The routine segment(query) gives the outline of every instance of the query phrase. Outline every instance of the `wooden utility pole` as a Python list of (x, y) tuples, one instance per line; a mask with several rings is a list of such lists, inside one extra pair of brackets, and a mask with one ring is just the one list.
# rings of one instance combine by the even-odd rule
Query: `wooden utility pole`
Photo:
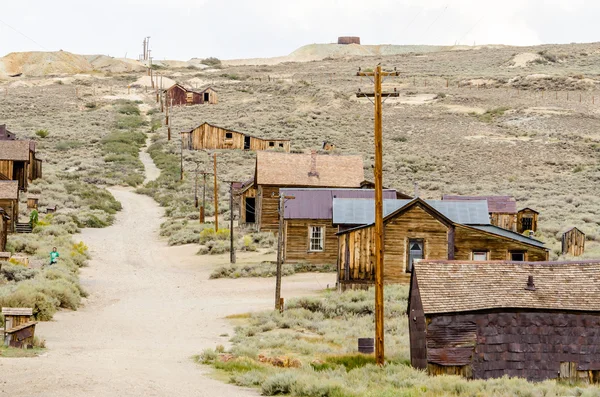
[[(395, 95), (382, 93), (382, 77), (387, 76), (398, 76), (398, 72), (382, 72), (381, 65), (377, 65), (374, 72), (361, 72), (359, 68), (358, 76), (368, 76), (373, 77), (374, 87), (374, 91), (373, 95), (365, 94), (362, 96), (372, 96), (374, 105), (374, 132), (375, 154), (374, 180), (375, 184), (375, 329), (375, 345), (376, 363), (380, 366), (384, 364), (384, 319), (383, 274), (384, 258), (383, 219), (383, 202), (382, 191), (383, 187), (382, 172), (382, 96), (397, 96)], [(393, 94), (398, 94), (395, 90)]]
[(230, 263), (232, 264), (236, 263), (236, 254), (234, 244), (234, 221), (233, 198), (233, 183), (235, 182), (230, 181)]
[(184, 175), (183, 156), (183, 139), (181, 139), (180, 152), (180, 181), (183, 181), (184, 179)]
[(215, 232), (218, 232), (218, 195), (217, 176), (217, 152), (213, 153), (214, 163), (214, 204), (215, 228)]
[(285, 200), (294, 199), (296, 198), (293, 196), (287, 196), (279, 195), (278, 216), (279, 214), (278, 241), (277, 255), (276, 274), (275, 304), (275, 309), (280, 311), (284, 308), (281, 307), (281, 283), (282, 275), (283, 253), (283, 237), (284, 215), (284, 208)]
[(203, 188), (202, 205), (200, 209), (200, 223), (204, 224), (205, 222), (205, 211), (206, 191), (206, 177), (208, 173), (204, 172), (203, 173)]

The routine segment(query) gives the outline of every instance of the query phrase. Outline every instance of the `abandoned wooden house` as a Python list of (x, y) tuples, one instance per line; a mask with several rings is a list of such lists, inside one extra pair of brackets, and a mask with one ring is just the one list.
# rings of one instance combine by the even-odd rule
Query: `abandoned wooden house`
[(461, 261), (420, 261), (414, 264), (411, 280), (408, 307), (411, 363), (414, 367), (427, 370), (429, 374), (455, 374), (475, 379), (487, 379), (505, 376), (525, 378), (531, 381), (559, 378), (569, 381), (600, 382), (600, 300), (600, 262), (513, 262), (499, 261), (472, 263)]
[(18, 181), (20, 190), (26, 191), (28, 186), (28, 182), (36, 179), (42, 177), (42, 161), (36, 158), (35, 141), (8, 140), (0, 141), (0, 180), (13, 180)]
[(0, 125), (0, 140), (16, 140), (16, 135), (7, 130), (6, 125), (4, 124), (2, 125)]
[(525, 208), (518, 211), (517, 216), (517, 233), (524, 233), (527, 231), (536, 232), (538, 224), (538, 218), (539, 212), (536, 211), (530, 208)]
[(349, 155), (319, 155), (315, 152), (302, 154), (296, 154), (262, 151), (257, 152), (255, 172), (253, 187), (255, 191), (255, 226), (259, 231), (272, 232), (276, 233), (278, 228), (279, 192), (281, 188), (307, 188), (311, 187), (320, 188), (360, 188), (360, 183), (364, 178), (363, 162), (361, 156)]
[(19, 185), (17, 181), (0, 180), (0, 207), (9, 218), (7, 221), (7, 228), (8, 232), (15, 232), (16, 228), (16, 223), (18, 222), (19, 206)]
[(517, 206), (516, 199), (511, 196), (467, 196), (443, 195), (442, 200), (458, 201), (485, 200), (487, 201), (491, 224), (508, 230), (517, 231)]
[[(454, 259), (479, 261), (494, 260), (535, 261), (547, 261), (549, 253), (542, 242), (499, 227), (489, 223), (487, 201), (452, 201), (424, 200), (418, 198), (411, 200), (384, 200), (384, 277), (387, 283), (398, 283), (407, 282), (414, 262), (418, 259)], [(341, 226), (363, 225), (338, 232), (339, 239), (338, 281), (342, 289), (372, 284), (374, 280), (374, 258), (375, 254), (374, 229), (374, 203), (370, 200), (335, 199), (333, 205), (333, 223)]]
[[(6, 248), (7, 239), (9, 222), (10, 221), (10, 217), (3, 208), (0, 208), (0, 252), (5, 252)], [(1, 258), (0, 258), (1, 261), (3, 259)]]
[(191, 130), (181, 132), (182, 145), (184, 150), (223, 149), (233, 149), (259, 151), (266, 150), (278, 150), (286, 152), (290, 152), (290, 140), (284, 139), (266, 139), (258, 138), (248, 134), (212, 125), (206, 122)]
[[(337, 228), (333, 223), (333, 200), (337, 198), (374, 199), (374, 190), (366, 189), (298, 188), (281, 188), (278, 194), (295, 198), (284, 203), (284, 261), (289, 263), (298, 262), (307, 262), (317, 264), (336, 264), (338, 255)], [(388, 199), (395, 199), (397, 192), (392, 189), (383, 190), (383, 198)]]
[(180, 84), (175, 84), (164, 90), (165, 100), (169, 106), (188, 106), (200, 104), (217, 104), (217, 93), (211, 86), (201, 91), (189, 89)]
[(574, 256), (579, 256), (583, 254), (585, 250), (585, 245), (586, 235), (579, 228), (573, 227), (565, 231), (562, 235), (562, 254), (568, 254)]
[(13, 308), (3, 307), (1, 312), (5, 319), (4, 327), (2, 331), (3, 339), (3, 345), (18, 348), (32, 348), (34, 343), (35, 329), (37, 322), (32, 320), (33, 316), (33, 308), (21, 308), (23, 307)]

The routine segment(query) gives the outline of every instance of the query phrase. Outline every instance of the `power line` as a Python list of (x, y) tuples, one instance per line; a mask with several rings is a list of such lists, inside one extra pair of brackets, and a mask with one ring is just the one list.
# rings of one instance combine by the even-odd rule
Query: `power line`
[(21, 32), (15, 28), (8, 24), (4, 21), (0, 19), (0, 23), (4, 24), (4, 25), (21, 35), (29, 40), (43, 49), (47, 51), (49, 51), (48, 49), (30, 37)]
[(444, 13), (448, 7), (449, 4), (446, 4), (446, 5), (442, 11), (440, 13), (429, 26), (424, 32), (423, 34), (426, 34), (429, 30), (440, 18)]

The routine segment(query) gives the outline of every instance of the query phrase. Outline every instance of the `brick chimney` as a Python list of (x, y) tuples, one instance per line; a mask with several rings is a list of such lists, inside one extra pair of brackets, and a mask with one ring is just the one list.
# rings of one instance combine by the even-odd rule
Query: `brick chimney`
[(309, 173), (308, 171), (308, 176), (311, 177), (319, 177), (319, 174), (317, 170), (317, 154), (316, 150), (311, 150), (311, 167)]
[(525, 288), (525, 290), (534, 291), (536, 290), (534, 282), (534, 279), (532, 275), (529, 275), (528, 278), (527, 285)]

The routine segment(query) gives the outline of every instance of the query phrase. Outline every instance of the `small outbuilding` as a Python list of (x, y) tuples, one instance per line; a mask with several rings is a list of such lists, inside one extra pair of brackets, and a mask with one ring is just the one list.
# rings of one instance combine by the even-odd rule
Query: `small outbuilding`
[(524, 233), (527, 231), (537, 232), (538, 220), (539, 212), (536, 211), (530, 208), (525, 208), (518, 211), (517, 216), (517, 233)]
[(18, 218), (19, 208), (19, 185), (17, 181), (0, 180), (0, 207), (8, 218), (6, 221), (6, 227), (8, 232), (15, 232)]
[(255, 151), (266, 150), (279, 150), (285, 152), (290, 152), (291, 146), (290, 140), (284, 139), (266, 139), (258, 138), (248, 134), (217, 126), (206, 122), (190, 130), (181, 132), (182, 145), (184, 150), (224, 149), (251, 150)]
[(487, 201), (490, 219), (490, 224), (512, 231), (517, 231), (517, 206), (516, 199), (511, 196), (502, 195), (496, 196), (468, 196), (444, 195), (442, 200), (453, 201), (478, 201), (483, 200)]
[(174, 85), (162, 91), (164, 92), (166, 103), (172, 106), (188, 106), (200, 104), (217, 104), (217, 91), (210, 87), (208, 87), (200, 91), (189, 89), (180, 84), (174, 84)]
[(26, 191), (28, 186), (28, 182), (36, 179), (42, 177), (42, 161), (36, 158), (36, 146), (35, 141), (17, 140), (0, 140), (0, 180), (14, 180), (19, 182), (19, 190)]
[[(6, 212), (3, 208), (0, 208), (0, 253), (5, 252), (6, 246), (7, 241), (8, 229), (10, 218)], [(0, 256), (0, 260), (4, 260), (1, 258)]]
[(585, 249), (585, 243), (586, 237), (585, 233), (576, 227), (572, 227), (564, 232), (562, 236), (562, 254), (569, 254), (573, 256), (579, 256), (583, 254)]
[(7, 129), (5, 124), (1, 125), (0, 126), (0, 140), (16, 140), (16, 138), (15, 134), (11, 132)]
[(504, 376), (525, 378), (530, 381), (563, 378), (569, 381), (598, 382), (600, 378), (600, 276), (600, 262), (511, 262), (419, 261), (414, 265), (411, 277), (408, 308), (411, 365), (432, 374), (452, 374), (474, 379), (498, 378)]

